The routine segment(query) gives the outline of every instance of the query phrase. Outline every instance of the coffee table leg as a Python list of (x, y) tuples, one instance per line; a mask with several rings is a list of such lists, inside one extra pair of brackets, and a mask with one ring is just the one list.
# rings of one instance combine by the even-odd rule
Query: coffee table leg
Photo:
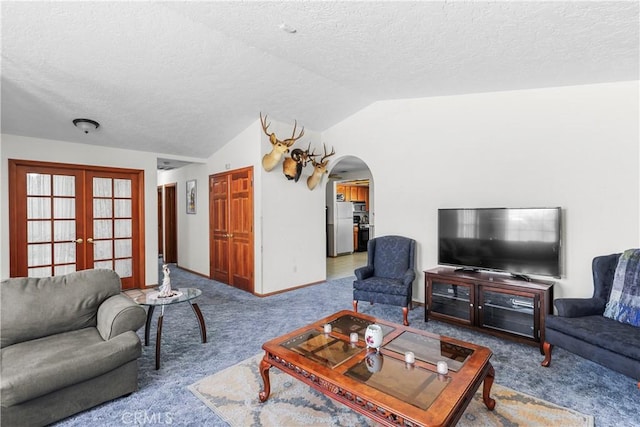
[(259, 398), (260, 402), (265, 402), (268, 398), (270, 394), (270, 387), (269, 370), (272, 365), (266, 360), (267, 356), (266, 353), (260, 364), (260, 373), (264, 383), (263, 391), (259, 392)]
[(494, 381), (495, 373), (493, 366), (489, 362), (489, 369), (487, 374), (484, 379), (483, 390), (483, 400), (486, 406), (490, 410), (494, 410), (496, 401), (490, 397), (490, 392)]
[(191, 303), (191, 306), (199, 322), (200, 329), (201, 335), (202, 343), (206, 343), (207, 341), (206, 333), (206, 329), (203, 316), (199, 307), (196, 303)]
[(163, 314), (162, 312), (158, 319), (157, 331), (156, 344), (156, 358), (155, 369), (159, 371), (160, 365), (160, 359), (161, 341), (161, 337), (163, 318)]
[(150, 329), (152, 317), (154, 310), (155, 307), (153, 305), (149, 305), (148, 307), (145, 328), (145, 346), (149, 346), (149, 339)]

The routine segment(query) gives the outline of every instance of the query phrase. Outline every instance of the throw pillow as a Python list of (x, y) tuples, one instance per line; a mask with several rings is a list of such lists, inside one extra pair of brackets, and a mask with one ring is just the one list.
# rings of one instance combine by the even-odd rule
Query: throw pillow
[(614, 276), (610, 297), (605, 309), (604, 316), (618, 321), (640, 327), (640, 249), (629, 249), (622, 254), (618, 262)]

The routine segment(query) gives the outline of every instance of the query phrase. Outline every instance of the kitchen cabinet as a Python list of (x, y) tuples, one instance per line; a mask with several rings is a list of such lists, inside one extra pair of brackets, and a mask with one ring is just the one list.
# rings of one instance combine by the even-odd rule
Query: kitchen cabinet
[(431, 318), (458, 324), (495, 335), (534, 345), (539, 345), (541, 353), (544, 340), (545, 316), (552, 313), (553, 289), (554, 282), (538, 280), (524, 281), (500, 274), (488, 272), (463, 272), (450, 268), (440, 267), (425, 271), (425, 294), (426, 298), (425, 321)]
[(360, 201), (358, 198), (358, 186), (348, 186), (350, 195), (350, 201)]
[(344, 201), (351, 201), (348, 199), (348, 195), (346, 193), (346, 186), (342, 184), (337, 184), (336, 187), (336, 194), (343, 194), (344, 198)]
[(360, 201), (364, 201), (366, 205), (366, 210), (369, 211), (369, 187), (367, 186), (359, 186), (357, 187), (358, 191), (358, 200)]

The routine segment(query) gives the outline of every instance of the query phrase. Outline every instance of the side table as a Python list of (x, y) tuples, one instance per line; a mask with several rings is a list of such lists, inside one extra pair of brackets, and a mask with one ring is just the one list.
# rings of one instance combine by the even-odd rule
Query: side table
[(156, 359), (155, 368), (157, 371), (160, 367), (160, 360), (161, 338), (163, 319), (165, 306), (181, 303), (188, 302), (193, 310), (199, 323), (202, 343), (206, 343), (206, 329), (203, 316), (197, 304), (193, 300), (201, 295), (202, 291), (196, 288), (178, 288), (176, 291), (178, 295), (166, 298), (160, 298), (157, 291), (153, 291), (145, 294), (134, 299), (134, 301), (140, 305), (148, 306), (145, 330), (145, 346), (149, 345), (149, 337), (151, 322), (155, 307), (161, 306), (161, 315), (158, 317), (156, 343)]

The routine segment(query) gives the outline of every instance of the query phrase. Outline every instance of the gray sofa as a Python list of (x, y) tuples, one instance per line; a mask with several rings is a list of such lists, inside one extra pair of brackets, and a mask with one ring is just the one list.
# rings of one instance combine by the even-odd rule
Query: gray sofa
[(542, 366), (549, 367), (553, 346), (558, 346), (635, 379), (640, 380), (640, 328), (602, 316), (612, 288), (614, 275), (620, 254), (595, 257), (592, 263), (594, 293), (591, 298), (572, 298), (556, 299), (554, 303), (558, 312), (557, 316), (547, 316), (545, 324), (545, 342), (543, 346), (545, 357)]
[(2, 281), (0, 288), (0, 338), (1, 366), (0, 389), (2, 426), (33, 426), (46, 425), (104, 402), (137, 390), (138, 358), (141, 354), (141, 343), (136, 331), (145, 323), (145, 310), (121, 293), (120, 277), (112, 270), (86, 270), (62, 276), (43, 278), (13, 278)]

